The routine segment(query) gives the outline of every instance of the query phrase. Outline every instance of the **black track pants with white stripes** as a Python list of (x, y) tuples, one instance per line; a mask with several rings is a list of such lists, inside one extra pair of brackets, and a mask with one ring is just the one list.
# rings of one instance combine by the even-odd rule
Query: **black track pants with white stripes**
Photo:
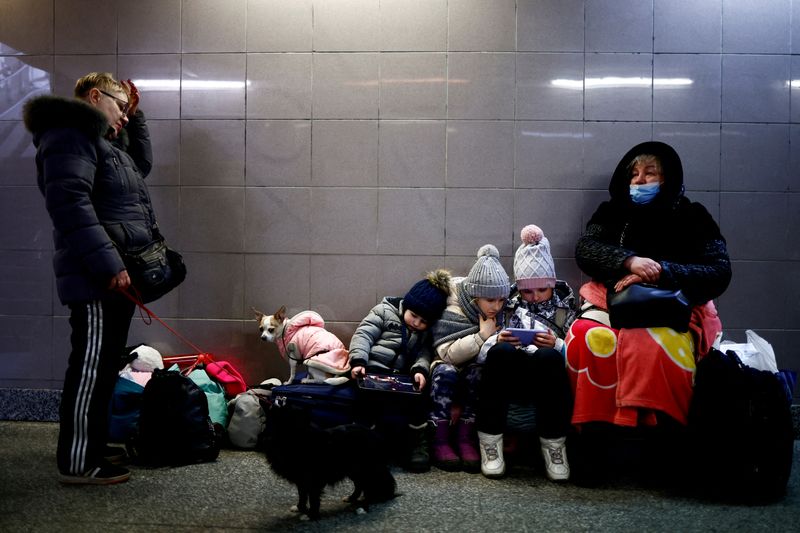
[(57, 454), (58, 468), (62, 474), (80, 475), (97, 466), (101, 460), (104, 447), (107, 442), (109, 409), (110, 401), (118, 374), (120, 358), (126, 345), (128, 332), (135, 305), (120, 295), (113, 295), (106, 299), (70, 305), (71, 343), (72, 347), (64, 382), (60, 410), (60, 427)]

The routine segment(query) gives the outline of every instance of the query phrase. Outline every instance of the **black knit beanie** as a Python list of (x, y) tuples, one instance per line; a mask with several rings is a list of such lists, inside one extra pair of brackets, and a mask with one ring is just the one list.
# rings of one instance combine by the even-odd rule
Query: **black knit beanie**
[(403, 302), (404, 308), (412, 311), (420, 316), (430, 323), (434, 322), (439, 319), (447, 304), (447, 299), (449, 295), (450, 273), (442, 268), (428, 274), (425, 279), (421, 280), (414, 284), (404, 297)]

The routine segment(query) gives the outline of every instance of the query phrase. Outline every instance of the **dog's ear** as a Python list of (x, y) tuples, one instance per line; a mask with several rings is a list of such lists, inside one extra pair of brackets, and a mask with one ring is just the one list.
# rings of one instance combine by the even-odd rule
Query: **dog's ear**
[(279, 322), (282, 322), (286, 317), (286, 310), (285, 306), (281, 306), (279, 310), (274, 314), (275, 319)]
[(253, 307), (251, 307), (251, 309), (254, 313), (255, 317), (255, 320), (260, 323), (264, 317), (265, 316), (267, 316), (262, 312), (258, 310)]

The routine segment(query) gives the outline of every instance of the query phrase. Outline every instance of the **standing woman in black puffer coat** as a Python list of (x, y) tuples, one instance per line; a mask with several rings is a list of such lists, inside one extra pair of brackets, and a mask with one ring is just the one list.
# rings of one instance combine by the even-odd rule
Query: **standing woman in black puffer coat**
[[(152, 161), (149, 138), (143, 116), (136, 108), (138, 97), (133, 86), (120, 83), (107, 73), (90, 73), (77, 81), (74, 100), (49, 95), (37, 97), (24, 104), (24, 120), (36, 147), (37, 180), (54, 227), (54, 266), (59, 299), (70, 308), (71, 350), (62, 392), (57, 460), (62, 482), (73, 484), (108, 484), (126, 481), (130, 475), (128, 469), (112, 464), (107, 458), (119, 458), (120, 450), (106, 446), (109, 402), (117, 376), (119, 356), (124, 350), (135, 305), (119, 292), (132, 284), (120, 253), (147, 245), (158, 237), (158, 227), (142, 172), (149, 172)], [(133, 157), (112, 143), (135, 114), (138, 126), (131, 133), (128, 148)]]

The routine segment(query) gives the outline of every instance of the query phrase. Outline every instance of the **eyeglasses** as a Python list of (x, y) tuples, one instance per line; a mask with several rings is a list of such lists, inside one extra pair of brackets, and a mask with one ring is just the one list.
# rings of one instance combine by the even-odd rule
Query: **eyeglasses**
[(107, 96), (115, 100), (119, 108), (122, 113), (127, 115), (127, 113), (130, 107), (130, 103), (107, 92), (100, 89), (98, 91)]

